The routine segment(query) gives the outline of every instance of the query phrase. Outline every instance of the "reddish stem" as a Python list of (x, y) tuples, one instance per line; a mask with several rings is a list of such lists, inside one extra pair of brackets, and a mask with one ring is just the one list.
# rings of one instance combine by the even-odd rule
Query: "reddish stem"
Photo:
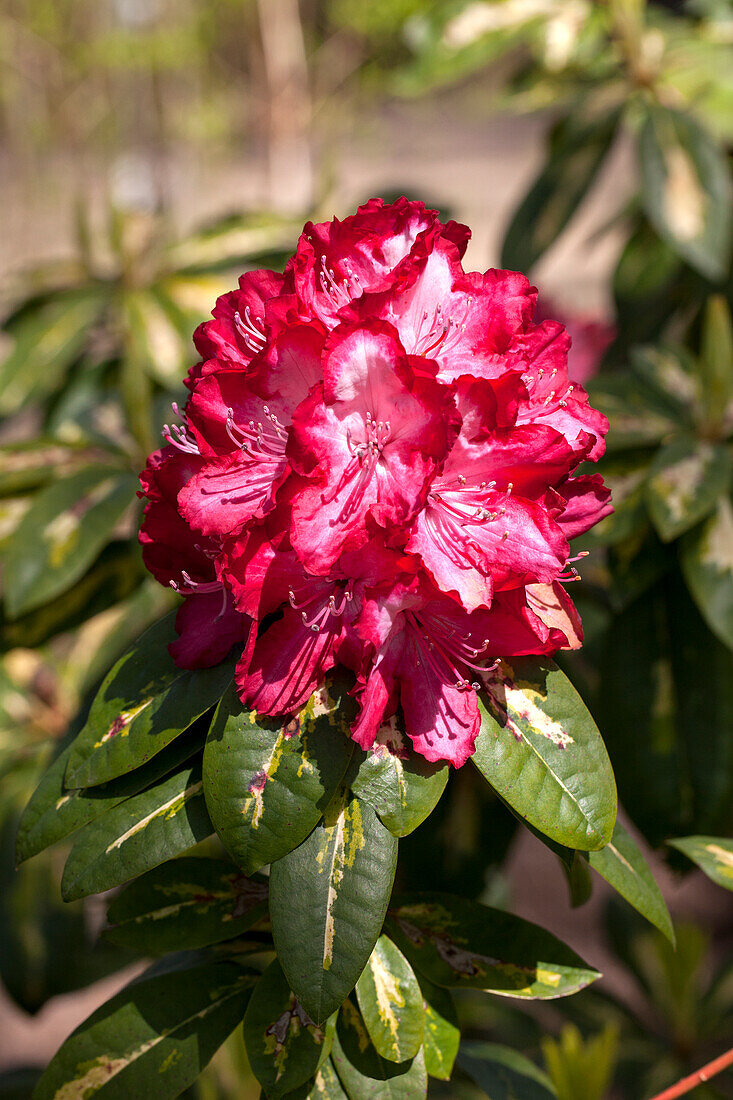
[(697, 1086), (709, 1080), (727, 1068), (733, 1066), (733, 1048), (712, 1061), (691, 1075), (681, 1080), (662, 1092), (654, 1096), (651, 1100), (673, 1100), (689, 1092)]

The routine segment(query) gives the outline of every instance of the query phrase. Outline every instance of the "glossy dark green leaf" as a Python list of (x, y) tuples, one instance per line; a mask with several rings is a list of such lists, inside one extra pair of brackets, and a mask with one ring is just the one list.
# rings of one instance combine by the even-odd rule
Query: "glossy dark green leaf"
[(613, 773), (603, 741), (587, 708), (565, 675), (548, 658), (521, 658), (500, 664), (478, 699), (482, 722), (473, 761), (494, 789), (524, 819), (559, 844), (583, 850), (602, 848), (611, 838), (616, 814), (616, 789)]
[(514, 213), (503, 243), (501, 267), (527, 272), (551, 245), (575, 213), (609, 150), (619, 124), (619, 112), (612, 111), (604, 115), (582, 120), (571, 113), (559, 122), (552, 131), (547, 162)]
[(40, 606), (68, 588), (83, 575), (112, 535), (113, 529), (123, 513), (134, 501), (137, 482), (135, 476), (112, 467), (94, 464), (51, 484), (39, 492), (14, 533), (4, 553), (4, 597), (8, 616), (13, 617)]
[(163, 776), (174, 770), (202, 747), (203, 735), (193, 730), (189, 734), (175, 741), (143, 767), (107, 784), (92, 788), (65, 788), (64, 776), (72, 746), (67, 746), (50, 765), (26, 806), (20, 821), (16, 846), (16, 860), (20, 863), (68, 836), (88, 823), (104, 814), (129, 797), (138, 793)]
[(239, 936), (267, 915), (267, 881), (246, 878), (234, 865), (223, 860), (195, 857), (180, 857), (155, 868), (128, 886), (114, 898), (108, 909), (107, 916), (110, 927), (105, 932), (105, 938), (114, 943), (133, 947), (143, 955), (160, 955), (170, 951), (200, 948)]
[(320, 1024), (337, 1008), (352, 989), (367, 962), (380, 933), (393, 882), (397, 855), (397, 841), (385, 828), (369, 805), (340, 789), (326, 809), (324, 819), (299, 847), (272, 865), (270, 879), (270, 912), (277, 953), (289, 983), (310, 1016)]
[(617, 821), (612, 839), (605, 848), (588, 854), (590, 866), (600, 875), (639, 912), (654, 925), (674, 944), (674, 930), (666, 903), (647, 863), (636, 844), (626, 830)]
[(713, 514), (699, 527), (685, 535), (682, 540), (680, 558), (685, 580), (701, 614), (709, 627), (726, 646), (733, 648), (733, 509), (729, 497), (723, 496), (719, 500)]
[(84, 827), (79, 834), (66, 863), (61, 885), (62, 895), (66, 900), (101, 892), (121, 884), (195, 845), (214, 831), (206, 811), (200, 765), (193, 768), (185, 768), (151, 789), (135, 795)]
[(340, 1079), (350, 1100), (419, 1100), (427, 1096), (427, 1074), (422, 1050), (412, 1059), (397, 1063), (382, 1059), (370, 1043), (363, 1019), (351, 1001), (345, 1001), (340, 1014), (332, 1052), (332, 1059)]
[(705, 276), (716, 280), (725, 274), (730, 257), (732, 191), (725, 154), (689, 112), (655, 106), (649, 110), (640, 135), (640, 161), (643, 204), (648, 217), (661, 236), (685, 259)]
[(356, 996), (370, 1038), (381, 1057), (391, 1062), (398, 1063), (414, 1058), (422, 1044), (425, 1024), (422, 993), (410, 964), (394, 943), (384, 934), (377, 941), (366, 966), (356, 984)]
[(315, 1080), (307, 1096), (307, 1100), (348, 1100), (334, 1067), (332, 1060), (328, 1058), (316, 1073)]
[(221, 1044), (240, 1022), (257, 975), (228, 962), (208, 962), (165, 973), (148, 972), (99, 1008), (63, 1044), (45, 1072), (35, 1092), (34, 1100), (69, 1100), (99, 1095), (100, 1100), (129, 1100), (133, 1097), (175, 1098), (194, 1081)]
[(69, 367), (81, 352), (88, 335), (88, 329), (104, 306), (106, 294), (102, 287), (91, 286), (80, 290), (57, 294), (33, 308), (24, 311), (6, 327), (14, 342), (9, 354), (0, 362), (0, 415), (11, 415), (29, 401), (37, 400), (55, 391), (61, 383)]
[(217, 703), (233, 677), (235, 656), (209, 669), (188, 670), (177, 668), (168, 652), (168, 644), (176, 637), (171, 614), (147, 630), (113, 667), (105, 678), (92, 704), (87, 722), (74, 743), (67, 766), (66, 779), (67, 786), (90, 786), (104, 783), (143, 765), (186, 729), (202, 714)]
[(727, 447), (681, 435), (660, 449), (651, 464), (646, 484), (646, 500), (652, 520), (661, 539), (666, 542), (671, 541), (713, 512), (720, 497), (727, 492), (731, 478), (731, 460)]
[(462, 1042), (457, 1063), (491, 1100), (553, 1100), (558, 1096), (550, 1079), (520, 1052), (504, 1046), (478, 1041)]
[(425, 1011), (425, 1027), (423, 1045), (426, 1068), (428, 1075), (445, 1081), (450, 1080), (460, 1043), (460, 1028), (455, 1004), (450, 991), (434, 984), (422, 975), (417, 975), (423, 998), (423, 1004)]
[(728, 890), (733, 890), (733, 840), (724, 837), (702, 836), (689, 836), (668, 841), (669, 845), (680, 851), (692, 861), (714, 882)]
[(548, 931), (507, 912), (491, 908), (467, 899), (442, 893), (424, 893), (397, 899), (389, 911), (386, 929), (417, 969), (437, 985), (460, 988), (473, 988), (525, 999), (550, 999), (575, 993), (601, 976)]
[(336, 1021), (335, 1015), (322, 1027), (313, 1022), (291, 991), (279, 962), (276, 958), (264, 972), (253, 993), (244, 1020), (244, 1039), (251, 1068), (268, 1097), (280, 1097), (291, 1092), (310, 1079), (328, 1056), (332, 1044)]
[(343, 686), (331, 683), (317, 690), (298, 716), (290, 719), (272, 719), (244, 709), (233, 686), (222, 700), (213, 720), (204, 755), (204, 781), (207, 804), (213, 823), (228, 852), (248, 874), (286, 855), (305, 839), (319, 820), (345, 772), (354, 747), (348, 733), (355, 707)]
[(430, 763), (405, 745), (405, 738), (393, 724), (387, 737), (381, 736), (374, 748), (367, 752), (351, 784), (352, 790), (377, 811), (382, 821), (395, 836), (405, 836), (415, 830), (432, 811), (442, 795), (448, 780), (450, 768), (446, 763)]

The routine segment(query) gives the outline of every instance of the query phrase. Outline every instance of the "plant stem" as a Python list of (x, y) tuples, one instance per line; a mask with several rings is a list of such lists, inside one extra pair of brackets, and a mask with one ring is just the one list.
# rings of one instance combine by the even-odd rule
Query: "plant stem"
[(654, 1096), (651, 1100), (673, 1100), (689, 1092), (699, 1085), (709, 1080), (727, 1068), (733, 1066), (733, 1047), (728, 1052), (715, 1059), (691, 1075), (679, 1081), (662, 1092)]

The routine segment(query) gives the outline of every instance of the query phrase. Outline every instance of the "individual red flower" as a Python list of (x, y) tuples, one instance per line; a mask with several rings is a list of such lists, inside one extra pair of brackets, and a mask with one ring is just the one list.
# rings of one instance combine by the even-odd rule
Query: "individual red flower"
[(575, 578), (569, 543), (610, 511), (609, 494), (598, 475), (572, 476), (580, 462), (602, 454), (607, 423), (567, 372), (568, 337), (555, 321), (534, 322), (537, 294), (522, 274), (501, 271), (465, 272), (461, 264), (469, 230), (406, 198), (389, 205), (375, 198), (346, 220), (307, 225), (284, 275), (261, 270), (243, 275), (238, 289), (223, 297), (194, 338), (202, 359), (185, 380), (190, 394), (180, 425), (164, 429), (168, 446), (151, 456), (140, 481), (148, 501), (140, 537), (145, 563), (158, 580), (182, 594), (173, 659), (186, 668), (215, 663), (238, 646), (236, 683), (245, 704), (267, 715), (297, 712), (336, 664), (352, 670), (360, 709), (352, 734), (361, 747), (370, 748), (399, 711), (417, 753), (460, 766), (471, 756), (479, 726), (478, 694), (496, 659), (580, 646), (583, 628), (563, 583)]

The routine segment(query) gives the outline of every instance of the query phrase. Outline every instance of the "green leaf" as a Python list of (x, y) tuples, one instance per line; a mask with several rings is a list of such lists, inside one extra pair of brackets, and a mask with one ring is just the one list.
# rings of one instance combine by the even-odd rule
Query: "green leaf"
[(608, 453), (656, 445), (670, 433), (679, 430), (679, 424), (667, 403), (641, 378), (627, 372), (620, 371), (607, 375), (602, 375), (589, 381), (588, 387), (591, 403), (608, 417), (610, 424), (607, 440)]
[(702, 386), (703, 408), (706, 426), (716, 434), (724, 424), (733, 396), (733, 323), (728, 303), (723, 295), (713, 295), (707, 301), (704, 314), (699, 369)]
[(632, 838), (617, 821), (611, 842), (603, 849), (588, 854), (590, 866), (616, 890), (634, 908), (655, 926), (674, 944), (675, 940), (673, 925), (665, 901), (648, 865)]
[(448, 990), (435, 985), (422, 975), (418, 975), (425, 1013), (425, 1027), (423, 1045), (426, 1069), (430, 1076), (446, 1081), (450, 1079), (460, 1043), (460, 1028), (455, 1004), (451, 994)]
[(310, 1079), (328, 1055), (331, 1048), (336, 1022), (334, 1015), (322, 1028), (313, 1022), (291, 991), (279, 963), (276, 958), (264, 972), (251, 997), (244, 1020), (243, 1031), (248, 1058), (253, 1072), (269, 1097), (279, 1097), (291, 1092)]
[(348, 1100), (347, 1096), (342, 1087), (332, 1061), (329, 1057), (323, 1064), (316, 1074), (314, 1083), (307, 1095), (307, 1100)]
[(147, 871), (191, 847), (211, 834), (213, 829), (205, 807), (200, 765), (193, 768), (185, 768), (151, 789), (135, 795), (84, 827), (79, 834), (65, 866), (61, 886), (63, 899), (68, 900), (107, 890)]
[(725, 154), (689, 113), (656, 106), (650, 109), (642, 129), (639, 146), (643, 205), (648, 217), (661, 236), (689, 263), (708, 278), (719, 279), (725, 275), (730, 257), (731, 231), (731, 184)]
[(427, 1096), (427, 1075), (423, 1053), (420, 1049), (415, 1058), (398, 1063), (388, 1061), (380, 1057), (369, 1041), (369, 1036), (359, 1013), (350, 1001), (345, 1001), (340, 1014), (332, 1051), (332, 1059), (350, 1100), (420, 1100)]
[(56, 391), (62, 382), (67, 370), (83, 349), (90, 326), (105, 305), (106, 293), (101, 287), (90, 286), (76, 291), (62, 292), (30, 309), (24, 310), (7, 324), (6, 329), (14, 340), (14, 346), (0, 365), (0, 415), (6, 416), (15, 413), (27, 402), (41, 399)]
[(661, 345), (648, 345), (632, 349), (630, 356), (633, 374), (653, 392), (659, 408), (667, 407), (670, 415), (679, 425), (694, 426), (694, 412), (700, 399), (700, 387), (697, 375), (697, 364), (692, 354), (680, 345)]
[(516, 1050), (490, 1043), (476, 1041), (472, 1042), (462, 1042), (458, 1058), (459, 1067), (493, 1100), (553, 1100), (557, 1095), (550, 1079), (527, 1058)]
[(482, 724), (472, 760), (498, 794), (524, 819), (559, 844), (582, 850), (602, 848), (611, 838), (616, 814), (616, 789), (613, 773), (603, 741), (583, 701), (563, 673), (548, 658), (520, 658), (501, 662), (478, 701)]
[(417, 969), (437, 985), (460, 988), (473, 988), (525, 999), (551, 999), (577, 992), (601, 976), (549, 932), (514, 915), (456, 896), (438, 893), (423, 893), (398, 899), (389, 912), (386, 929)]
[(81, 464), (89, 463), (92, 457), (91, 453), (77, 446), (69, 446), (52, 439), (37, 437), (33, 439), (3, 445), (0, 449), (0, 496), (27, 492), (47, 483), (52, 478), (69, 473)]
[(680, 436), (670, 442), (659, 451), (651, 465), (646, 485), (647, 502), (652, 521), (661, 539), (666, 542), (673, 540), (696, 524), (714, 510), (718, 499), (727, 491), (731, 476), (731, 460), (727, 447), (688, 437)]
[(440, 799), (447, 783), (450, 769), (446, 763), (430, 763), (421, 756), (405, 746), (403, 736), (394, 724), (389, 728), (389, 739), (380, 737), (375, 747), (367, 752), (351, 784), (352, 791), (378, 811), (380, 818), (394, 836), (401, 837), (413, 832), (433, 810)]
[(320, 1024), (334, 1011), (353, 988), (367, 962), (381, 930), (393, 882), (397, 855), (397, 841), (384, 827), (371, 807), (340, 789), (326, 809), (324, 819), (299, 847), (272, 865), (270, 879), (270, 911), (273, 935), (281, 964), (290, 985), (310, 1016)]
[(355, 706), (342, 685), (328, 684), (316, 692), (297, 717), (286, 720), (261, 717), (243, 707), (233, 686), (220, 702), (210, 730), (204, 755), (204, 779), (207, 807), (220, 838), (231, 856), (249, 874), (293, 851), (308, 835), (317, 823), (346, 770), (354, 746), (348, 734)]
[(133, 947), (144, 955), (159, 955), (171, 951), (200, 948), (234, 938), (250, 928), (266, 916), (268, 887), (265, 881), (246, 878), (235, 866), (223, 860), (193, 857), (180, 857), (155, 868), (128, 886), (114, 898), (107, 911), (107, 920), (112, 927), (105, 930), (105, 938), (113, 943)]
[(611, 491), (614, 511), (589, 531), (583, 534), (583, 546), (587, 548), (597, 546), (615, 546), (633, 537), (648, 524), (645, 495), (645, 485), (648, 474), (649, 458), (634, 451), (625, 451), (604, 457), (602, 468), (604, 483)]
[(70, 1035), (51, 1062), (34, 1092), (34, 1100), (67, 1100), (93, 1096), (105, 1100), (128, 1100), (132, 1097), (155, 1097), (159, 1100), (172, 1100), (193, 1083), (215, 1052), (240, 1021), (257, 976), (227, 962), (209, 962), (166, 973), (147, 972), (96, 1011)]
[(422, 1044), (425, 1022), (422, 993), (410, 964), (392, 941), (383, 934), (377, 941), (366, 966), (356, 984), (356, 996), (369, 1035), (379, 1055), (390, 1062), (398, 1063), (414, 1058)]
[(729, 497), (721, 497), (713, 514), (699, 527), (685, 535), (682, 540), (680, 558), (685, 581), (701, 614), (709, 627), (725, 645), (733, 650), (733, 509)]
[(580, 119), (571, 113), (554, 126), (551, 136), (547, 162), (514, 213), (503, 243), (501, 266), (513, 270), (527, 272), (556, 239), (575, 213), (607, 154), (616, 132), (620, 117), (616, 109), (601, 116)]
[(4, 597), (8, 616), (15, 618), (25, 612), (42, 605), (67, 589), (85, 573), (111, 535), (123, 512), (133, 503), (137, 482), (134, 476), (110, 466), (94, 465), (54, 482), (39, 492), (9, 541), (4, 554)]
[(679, 850), (698, 866), (712, 881), (729, 890), (733, 890), (733, 839), (709, 836), (691, 836), (668, 841), (669, 845)]
[(66, 785), (84, 787), (105, 783), (146, 763), (217, 702), (230, 682), (234, 671), (234, 658), (208, 669), (188, 670), (177, 668), (169, 654), (167, 645), (175, 639), (174, 612), (146, 631), (109, 671), (92, 704), (87, 722), (72, 747), (66, 774)]
[(193, 734), (179, 739), (141, 768), (107, 784), (92, 788), (65, 788), (64, 775), (73, 745), (67, 746), (50, 765), (26, 806), (20, 821), (16, 845), (16, 859), (21, 863), (68, 836), (75, 831), (106, 813), (132, 795), (139, 793), (155, 781), (178, 767), (201, 747), (202, 736)]

